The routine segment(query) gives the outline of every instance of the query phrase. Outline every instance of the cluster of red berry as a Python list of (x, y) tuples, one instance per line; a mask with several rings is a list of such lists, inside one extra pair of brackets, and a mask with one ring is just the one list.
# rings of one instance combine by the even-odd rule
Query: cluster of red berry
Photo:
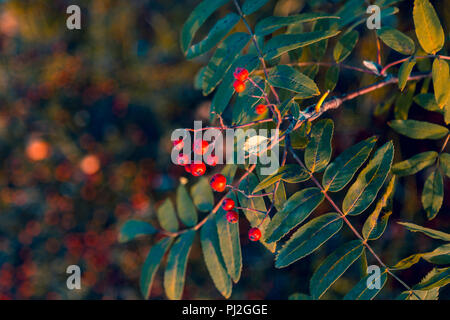
[[(239, 93), (243, 92), (245, 90), (246, 86), (245, 82), (247, 81), (249, 74), (248, 70), (244, 68), (236, 68), (234, 73), (233, 74), (234, 78), (236, 79), (233, 84), (233, 86), (236, 92)], [(258, 104), (255, 109), (255, 112), (260, 115), (265, 113), (267, 110), (267, 106), (263, 104)]]
[[(202, 176), (206, 171), (206, 166), (204, 162), (198, 163), (191, 163), (190, 157), (186, 154), (180, 153), (177, 159), (177, 164), (184, 166), (186, 172), (190, 173), (194, 176)], [(193, 149), (194, 153), (200, 155), (204, 155), (208, 150), (210, 145), (207, 141), (203, 140), (198, 140), (194, 142)], [(217, 165), (218, 159), (216, 155), (209, 155), (206, 160), (206, 164), (213, 166)], [(175, 147), (181, 150), (184, 146), (184, 142), (181, 138), (173, 142)]]
[[(222, 203), (222, 208), (227, 211), (226, 218), (229, 223), (236, 223), (238, 220), (238, 213), (232, 209), (236, 208), (235, 207), (235, 203), (233, 199), (229, 198), (225, 198)], [(226, 183), (226, 177), (221, 174), (215, 174), (211, 179), (210, 184), (212, 189), (218, 192), (223, 192), (226, 188), (227, 184)], [(251, 228), (248, 234), (250, 241), (258, 241), (261, 237), (261, 231), (257, 228)]]

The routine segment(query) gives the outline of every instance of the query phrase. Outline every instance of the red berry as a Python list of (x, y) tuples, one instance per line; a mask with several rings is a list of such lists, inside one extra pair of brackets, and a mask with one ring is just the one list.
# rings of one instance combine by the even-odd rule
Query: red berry
[(206, 167), (204, 163), (199, 163), (201, 164), (191, 164), (190, 167), (191, 172), (193, 176), (202, 176), (206, 171)]
[(192, 165), (188, 164), (184, 166), (186, 172), (191, 173), (191, 166)]
[(177, 158), (177, 164), (180, 165), (185, 165), (189, 163), (190, 161), (189, 157), (187, 155), (183, 154), (179, 154)]
[(236, 79), (243, 82), (248, 79), (249, 74), (248, 70), (247, 70), (244, 68), (236, 68), (235, 73), (234, 71), (233, 75), (235, 78)]
[(213, 190), (217, 191), (218, 192), (222, 192), (225, 190), (226, 186), (226, 177), (221, 174), (215, 174), (211, 179), (210, 184)]
[(174, 141), (173, 142), (174, 147), (180, 150), (181, 149), (184, 147), (184, 142), (182, 138), (178, 139)]
[(203, 140), (198, 140), (194, 142), (194, 153), (201, 155), (203, 155), (208, 150), (209, 144), (207, 141)]
[(237, 222), (238, 220), (238, 214), (234, 211), (228, 211), (226, 215), (226, 218), (228, 222), (233, 224)]
[(261, 237), (261, 231), (257, 228), (251, 228), (249, 231), (248, 235), (250, 240), (253, 241), (258, 241)]
[(214, 155), (209, 155), (206, 160), (206, 163), (211, 166), (215, 166), (216, 165), (218, 161), (218, 157)]
[(233, 84), (234, 88), (237, 93), (240, 93), (244, 91), (246, 87), (245, 83), (239, 80), (236, 80)]
[(267, 108), (267, 106), (263, 104), (258, 104), (255, 109), (255, 112), (260, 115), (266, 112)]
[(233, 199), (227, 198), (222, 202), (222, 208), (226, 211), (234, 210), (232, 209), (235, 207), (235, 203)]

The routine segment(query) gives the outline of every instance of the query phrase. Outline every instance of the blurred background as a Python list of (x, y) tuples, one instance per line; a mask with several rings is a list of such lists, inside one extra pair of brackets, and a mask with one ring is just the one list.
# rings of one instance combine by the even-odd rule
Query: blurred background
[[(138, 282), (142, 265), (153, 239), (144, 239), (128, 244), (117, 243), (117, 230), (123, 222), (131, 218), (155, 222), (155, 208), (174, 191), (181, 177), (187, 176), (183, 168), (175, 166), (170, 162), (170, 134), (175, 128), (192, 127), (194, 119), (208, 121), (210, 97), (204, 97), (192, 85), (197, 70), (208, 61), (208, 55), (187, 62), (179, 48), (179, 31), (198, 0), (101, 0), (87, 1), (21, 0), (17, 1), (0, 1), (0, 299), (141, 299)], [(294, 292), (308, 293), (308, 280), (318, 263), (351, 234), (343, 233), (317, 253), (285, 269), (278, 270), (273, 267), (273, 256), (260, 245), (247, 243), (247, 222), (241, 222), (244, 270), (241, 281), (233, 287), (232, 299), (285, 299)], [(396, 191), (394, 213), (384, 237), (375, 243), (375, 249), (390, 266), (412, 253), (429, 251), (437, 247), (436, 243), (422, 235), (409, 233), (394, 222), (404, 220), (449, 232), (450, 187), (446, 178), (444, 205), (436, 219), (427, 223), (419, 199), (426, 173), (401, 179)], [(439, 142), (413, 142), (399, 137), (388, 128), (386, 121), (392, 117), (390, 111), (373, 114), (376, 106), (390, 97), (394, 90), (390, 87), (351, 102), (329, 115), (335, 120), (334, 155), (338, 154), (354, 143), (374, 134), (380, 135), (380, 143), (393, 138), (397, 151), (396, 160), (406, 159), (419, 152), (439, 149)], [(206, 270), (198, 240), (196, 241), (189, 260), (184, 298), (220, 298)], [(333, 13), (342, 1), (272, 0), (250, 19), (251, 23), (266, 15), (283, 15), (320, 10)], [(375, 60), (374, 34), (360, 26), (361, 41), (347, 63), (360, 66), (363, 59)], [(387, 21), (409, 35), (413, 30), (411, 15), (412, 1), (401, 1), (399, 14)], [(356, 264), (324, 297), (332, 299), (340, 298), (359, 280)], [(374, 82), (375, 78), (343, 71), (335, 94)], [(422, 262), (398, 275), (409, 284), (416, 284), (431, 269), (431, 265)], [(80, 265), (82, 273), (82, 290), (67, 290), (65, 268), (72, 264)], [(82, 9), (82, 30), (66, 29), (66, 7), (77, 3)], [(433, 1), (446, 31), (450, 29), (450, 7), (446, 1)], [(442, 117), (413, 105), (409, 117), (442, 123)], [(397, 283), (390, 280), (378, 298), (393, 298), (403, 290)], [(161, 269), (153, 284), (152, 298), (164, 299)], [(397, 58), (384, 47), (383, 61)], [(323, 203), (314, 215), (330, 211), (330, 207)], [(319, 71), (318, 82), (322, 89), (325, 69)], [(449, 289), (441, 291), (441, 298), (450, 298)], [(361, 228), (364, 220), (355, 219), (356, 228)], [(210, 21), (205, 28), (211, 27), (214, 21)], [(331, 60), (329, 51), (325, 59)], [(240, 23), (236, 28), (244, 30)]]

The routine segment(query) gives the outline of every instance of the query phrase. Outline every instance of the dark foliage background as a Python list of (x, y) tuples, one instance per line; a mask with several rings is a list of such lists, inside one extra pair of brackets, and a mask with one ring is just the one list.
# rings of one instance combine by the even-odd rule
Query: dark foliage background
[[(174, 190), (180, 177), (187, 176), (182, 168), (174, 166), (170, 160), (170, 134), (175, 128), (192, 127), (194, 119), (207, 121), (209, 117), (209, 99), (193, 88), (193, 79), (199, 67), (208, 61), (208, 56), (187, 62), (179, 49), (179, 30), (198, 0), (159, 0), (35, 1), (4, 1), (0, 5), (0, 299), (140, 299), (138, 280), (143, 261), (153, 240), (147, 238), (128, 244), (117, 244), (117, 230), (126, 219), (134, 218), (155, 221), (155, 207)], [(232, 299), (285, 299), (293, 292), (308, 292), (308, 280), (317, 264), (343, 241), (338, 237), (315, 254), (283, 270), (273, 268), (273, 256), (259, 244), (247, 243), (247, 223), (241, 223), (244, 266), (242, 280), (234, 287)], [(407, 221), (449, 232), (450, 184), (446, 178), (444, 204), (438, 217), (428, 223), (419, 200), (424, 180), (424, 173), (400, 179), (395, 196), (394, 214), (382, 239), (374, 243), (375, 249), (391, 265), (412, 253), (430, 251), (436, 247), (428, 237), (407, 231), (394, 221)], [(334, 156), (363, 138), (378, 134), (381, 142), (393, 138), (396, 148), (396, 161), (408, 158), (419, 152), (439, 149), (439, 142), (428, 140), (418, 142), (398, 136), (386, 124), (391, 115), (373, 116), (374, 107), (389, 98), (392, 86), (348, 103), (330, 114), (335, 121)], [(184, 298), (221, 298), (208, 275), (197, 240), (190, 255)], [(308, 10), (334, 12), (342, 1), (273, 0), (250, 19), (251, 23), (260, 16), (271, 14), (285, 15)], [(361, 67), (362, 60), (376, 60), (375, 36), (362, 26), (358, 27), (362, 33), (359, 45), (347, 63)], [(399, 14), (386, 21), (408, 34), (413, 32), (412, 1), (401, 1)], [(356, 263), (326, 294), (324, 298), (339, 299), (355, 284), (358, 272)], [(342, 93), (373, 82), (373, 77), (343, 71), (335, 93)], [(66, 9), (71, 3), (82, 6), (82, 31), (70, 31), (65, 27)], [(82, 290), (67, 291), (65, 269), (70, 264), (80, 265), (82, 272)], [(433, 267), (423, 262), (399, 274), (406, 283), (415, 284)], [(447, 33), (450, 28), (450, 5), (446, 0), (433, 2)], [(443, 123), (441, 117), (412, 105), (409, 118)], [(393, 298), (403, 290), (390, 279), (378, 298)], [(152, 298), (165, 298), (160, 271), (153, 285)], [(383, 53), (383, 61), (399, 58), (385, 46)], [(326, 204), (322, 204), (315, 215), (330, 211)], [(448, 287), (440, 293), (440, 298), (450, 298)], [(354, 223), (360, 230), (365, 217)]]

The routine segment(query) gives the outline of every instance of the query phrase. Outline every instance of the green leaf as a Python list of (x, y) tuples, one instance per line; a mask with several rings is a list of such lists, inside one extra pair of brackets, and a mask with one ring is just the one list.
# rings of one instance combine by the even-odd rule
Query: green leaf
[(224, 166), (221, 172), (221, 174), (225, 176), (227, 181), (228, 182), (226, 183), (231, 185), (233, 182), (234, 177), (238, 167), (234, 164), (228, 164)]
[(353, 184), (348, 191), (343, 201), (343, 213), (351, 215), (355, 215), (359, 214), (368, 208), (373, 201), (374, 201), (379, 190), (383, 184), (390, 170), (393, 157), (394, 148), (392, 142), (389, 142), (377, 150), (375, 154), (366, 167), (362, 170)]
[(413, 101), (413, 97), (415, 92), (416, 86), (416, 82), (412, 82), (408, 84), (407, 89), (406, 91), (400, 93), (397, 97), (395, 101), (394, 112), (395, 119), (402, 120), (407, 120), (410, 107), (411, 107)]
[(333, 91), (334, 90), (339, 79), (339, 72), (340, 70), (338, 65), (334, 65), (329, 68), (328, 69), (325, 76), (325, 89), (331, 91)]
[(322, 13), (304, 13), (296, 15), (288, 16), (271, 16), (264, 19), (258, 22), (255, 27), (255, 35), (260, 36), (266, 36), (283, 27), (296, 24), (315, 21), (321, 19), (340, 19), (336, 16), (332, 16)]
[(413, 100), (416, 103), (423, 108), (429, 111), (431, 111), (436, 112), (436, 111), (440, 112), (441, 110), (436, 102), (434, 95), (431, 93), (423, 93), (416, 95)]
[(371, 137), (358, 143), (347, 149), (338, 156), (326, 169), (323, 176), (322, 183), (324, 189), (333, 192), (341, 191), (351, 180), (357, 171), (367, 159), (377, 140), (377, 137)]
[(410, 55), (414, 54), (415, 50), (415, 45), (413, 40), (401, 32), (393, 28), (389, 27), (382, 27), (376, 31), (378, 36), (386, 45), (396, 51), (405, 55)]
[(289, 232), (293, 228), (305, 220), (310, 214), (323, 200), (324, 196), (320, 189), (316, 188), (307, 188), (295, 193), (285, 203), (281, 211), (277, 212), (272, 219), (266, 230), (267, 234), (267, 242), (273, 242), (277, 241)]
[(343, 222), (339, 214), (335, 213), (329, 213), (313, 219), (298, 229), (285, 244), (277, 255), (275, 264), (276, 268), (283, 268), (299, 260), (315, 251), (341, 229)]
[(202, 87), (204, 96), (210, 94), (216, 87), (224, 77), (234, 62), (239, 57), (240, 53), (250, 39), (250, 35), (246, 33), (234, 33), (225, 39), (218, 47), (214, 54), (211, 58), (203, 74)]
[(209, 219), (201, 229), (200, 234), (201, 244), (204, 260), (210, 275), (217, 289), (225, 298), (229, 298), (231, 296), (232, 288), (232, 284), (229, 276), (226, 270), (219, 246), (219, 241), (214, 219)]
[(253, 81), (258, 85), (256, 86), (252, 85), (248, 85), (243, 92), (239, 93), (232, 111), (232, 121), (233, 125), (245, 123), (255, 120), (258, 116), (254, 111), (254, 107), (257, 103), (262, 101), (264, 98), (259, 98), (261, 95), (261, 91), (259, 88), (265, 89), (266, 84), (263, 78), (259, 77), (253, 77)]
[[(241, 207), (245, 208), (254, 209), (258, 210), (263, 212), (259, 212), (251, 210), (243, 210), (246, 217), (252, 227), (258, 227), (261, 231), (261, 237), (260, 241), (269, 251), (274, 252), (276, 248), (276, 243), (272, 243), (270, 244), (266, 242), (267, 237), (266, 233), (266, 229), (271, 220), (270, 217), (265, 217), (265, 213), (267, 210), (263, 197), (258, 197), (248, 198), (238, 192), (238, 197)], [(240, 184), (238, 188), (247, 194), (251, 194), (255, 188), (258, 184), (257, 176), (251, 173)], [(262, 192), (255, 192), (255, 194), (259, 194)], [(264, 219), (264, 222), (261, 221)]]
[(213, 27), (205, 38), (198, 43), (190, 47), (187, 51), (186, 55), (187, 59), (192, 59), (205, 53), (212, 49), (216, 45), (222, 40), (239, 21), (240, 19), (239, 15), (234, 13), (230, 13), (218, 21)]
[(305, 163), (308, 169), (312, 172), (319, 172), (327, 166), (330, 160), (332, 151), (331, 139), (333, 134), (334, 124), (331, 119), (324, 119), (319, 121), (312, 127), (311, 134), (311, 139), (307, 146), (305, 150)]
[(253, 193), (260, 191), (269, 187), (279, 181), (282, 180), (289, 183), (296, 183), (303, 182), (309, 179), (310, 177), (309, 173), (304, 170), (303, 168), (298, 165), (294, 164), (290, 164), (282, 167), (275, 173), (269, 176), (264, 179), (257, 185), (253, 191)]
[(176, 215), (175, 209), (171, 200), (170, 199), (166, 199), (163, 203), (157, 210), (157, 216), (159, 223), (163, 229), (170, 232), (174, 232), (178, 231), (179, 225)]
[(399, 270), (404, 270), (409, 268), (420, 261), (420, 257), (431, 263), (436, 264), (450, 264), (450, 244), (446, 244), (441, 246), (430, 252), (414, 254), (403, 259), (393, 266), (392, 269)]
[(428, 53), (434, 54), (442, 48), (444, 44), (444, 33), (438, 17), (431, 3), (427, 0), (415, 0), (414, 3), (413, 14), (413, 18), (415, 27), (415, 31), (419, 42), (422, 48)]
[(346, 243), (340, 247), (324, 260), (315, 271), (310, 281), (310, 291), (313, 299), (319, 299), (338, 278), (360, 257), (364, 249), (363, 242), (359, 240), (355, 240)]
[(155, 274), (159, 267), (162, 259), (164, 255), (167, 251), (169, 247), (173, 240), (173, 238), (163, 238), (151, 248), (148, 254), (141, 271), (140, 282), (140, 286), (141, 292), (144, 298), (147, 299), (149, 298), (153, 281)]
[(447, 153), (443, 153), (439, 156), (439, 160), (440, 166), (442, 169), (445, 175), (450, 178), (450, 154)]
[(398, 86), (401, 91), (405, 88), (407, 81), (416, 62), (414, 59), (409, 59), (402, 63), (402, 64), (399, 70), (398, 77)]
[(186, 56), (188, 49), (191, 44), (194, 37), (196, 33), (208, 18), (219, 8), (230, 1), (228, 0), (204, 0), (192, 11), (189, 17), (186, 21), (182, 29), (181, 34), (181, 48)]
[(144, 235), (149, 235), (158, 233), (158, 230), (148, 223), (142, 221), (136, 220), (129, 220), (124, 223), (120, 229), (119, 238), (119, 242), (123, 243), (134, 239), (139, 236)]
[[(221, 252), (225, 263), (226, 269), (232, 280), (236, 283), (239, 281), (241, 275), (242, 265), (242, 258), (240, 241), (239, 236), (239, 222), (232, 224), (227, 221), (226, 216), (226, 211), (220, 208), (215, 217)], [(237, 201), (235, 197), (231, 192), (227, 196), (235, 201)]]
[(384, 214), (382, 218), (379, 221), (379, 216), (382, 210), (387, 207), (392, 207), (391, 201), (393, 197), (394, 193), (395, 185), (395, 176), (389, 182), (383, 195), (377, 203), (376, 207), (372, 213), (367, 219), (363, 226), (362, 232), (364, 239), (372, 240), (376, 240), (383, 234), (385, 229), (387, 225), (388, 219), (392, 212), (390, 211)]
[(269, 1), (267, 0), (246, 0), (242, 6), (242, 11), (244, 14), (245, 15), (249, 15), (255, 12), (262, 7)]
[(188, 193), (184, 185), (180, 184), (177, 190), (177, 198), (176, 202), (177, 206), (177, 210), (180, 220), (188, 227), (192, 227), (197, 224), (198, 219), (196, 210), (191, 198)]
[(193, 201), (195, 205), (199, 210), (204, 212), (212, 210), (214, 203), (214, 196), (208, 181), (204, 176), (191, 188), (191, 194), (193, 198)]
[(189, 230), (179, 236), (173, 245), (169, 253), (167, 260), (167, 264), (164, 275), (164, 286), (167, 297), (172, 300), (177, 300), (181, 299), (184, 287), (187, 262), (188, 258), (195, 234), (195, 230)]
[(435, 163), (438, 155), (437, 152), (431, 151), (427, 152), (424, 152), (416, 155), (407, 160), (397, 163), (392, 167), (392, 172), (397, 175), (400, 176), (412, 175), (431, 165)]
[(228, 70), (226, 74), (218, 88), (212, 100), (211, 105), (211, 113), (214, 112), (221, 115), (227, 106), (232, 97), (234, 93), (233, 83), (235, 80), (233, 74), (236, 68), (240, 67), (244, 67), (250, 72), (254, 71), (258, 66), (260, 62), (258, 57), (253, 54), (248, 54), (238, 58)]
[(318, 42), (322, 40), (330, 38), (336, 36), (341, 31), (329, 30), (327, 31), (319, 31), (296, 34), (284, 34), (276, 36), (272, 38), (267, 42), (263, 52), (265, 59), (270, 60), (279, 56), (286, 52)]
[(434, 269), (432, 274), (428, 276), (426, 280), (422, 282), (418, 285), (413, 288), (416, 290), (429, 290), (431, 289), (443, 287), (450, 283), (450, 267), (439, 269)]
[(350, 55), (359, 39), (359, 35), (358, 31), (354, 30), (351, 31), (346, 33), (341, 36), (339, 40), (336, 44), (333, 51), (333, 56), (336, 62), (339, 63), (346, 59), (349, 55)]
[(427, 290), (419, 290), (405, 291), (396, 298), (396, 300), (417, 300), (419, 299), (415, 296), (417, 295), (420, 299), (421, 300), (438, 300), (439, 294), (439, 288), (433, 288), (435, 289)]
[[(381, 290), (384, 286), (387, 280), (387, 271), (382, 271), (379, 276), (370, 274), (363, 278), (344, 296), (344, 300), (372, 300)], [(369, 279), (372, 283), (376, 281), (381, 283), (380, 287), (378, 288), (375, 287), (369, 290), (368, 283)]]
[(289, 66), (284, 65), (280, 65), (273, 68), (269, 74), (269, 78), (268, 80), (271, 85), (278, 88), (281, 88), (296, 92), (298, 97), (303, 97), (305, 98), (314, 96), (320, 94), (319, 90), (317, 86), (313, 80)]
[(450, 82), (449, 67), (448, 63), (444, 60), (436, 58), (433, 63), (432, 68), (432, 75), (434, 91), (436, 101), (439, 106), (442, 110), (449, 100), (450, 96)]
[(428, 228), (422, 227), (422, 226), (407, 222), (397, 222), (407, 228), (409, 231), (414, 232), (420, 232), (432, 238), (446, 241), (450, 241), (450, 234), (440, 231)]
[(430, 220), (434, 218), (437, 214), (442, 206), (444, 189), (443, 191), (443, 179), (441, 174), (438, 169), (430, 174), (425, 183), (421, 198), (423, 206), (427, 214), (427, 218)]
[(399, 133), (413, 139), (440, 139), (448, 133), (448, 129), (442, 126), (435, 124), (427, 122), (414, 120), (394, 120), (389, 123), (390, 127)]

